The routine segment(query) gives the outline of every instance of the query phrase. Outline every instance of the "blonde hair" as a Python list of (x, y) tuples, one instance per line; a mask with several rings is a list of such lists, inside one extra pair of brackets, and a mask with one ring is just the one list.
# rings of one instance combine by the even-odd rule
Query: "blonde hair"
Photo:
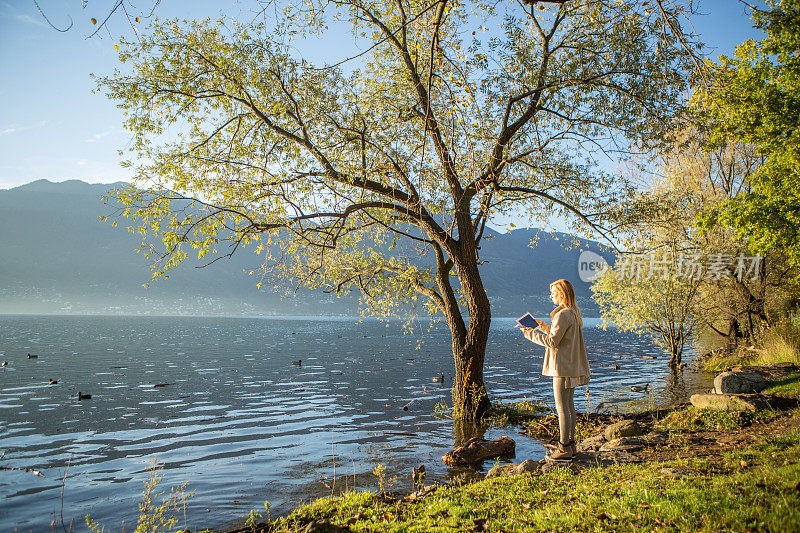
[(577, 306), (574, 289), (571, 283), (565, 279), (560, 279), (550, 284), (550, 290), (557, 290), (563, 296), (564, 306), (572, 310), (576, 316), (576, 317), (581, 328), (583, 324), (582, 317), (579, 307)]

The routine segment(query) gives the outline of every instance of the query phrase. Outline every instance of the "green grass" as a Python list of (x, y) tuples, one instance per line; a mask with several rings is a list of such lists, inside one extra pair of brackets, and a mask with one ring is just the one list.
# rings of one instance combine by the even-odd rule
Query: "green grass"
[(707, 372), (714, 373), (720, 373), (728, 370), (736, 366), (743, 365), (750, 365), (751, 361), (746, 353), (742, 353), (740, 349), (732, 353), (716, 352), (702, 360), (702, 369)]
[(790, 362), (796, 364), (800, 364), (800, 328), (791, 320), (786, 319), (779, 322), (765, 331), (761, 338), (761, 347), (756, 351), (751, 364), (759, 365), (782, 362)]
[(788, 362), (800, 365), (800, 327), (794, 317), (786, 317), (774, 325), (764, 330), (759, 336), (758, 346), (754, 347), (741, 346), (729, 354), (724, 350), (715, 350), (711, 356), (704, 359), (702, 363), (704, 370), (711, 372), (721, 372), (739, 365), (763, 365)]
[(763, 409), (755, 412), (745, 411), (729, 411), (710, 409), (698, 409), (690, 405), (685, 409), (674, 411), (655, 424), (657, 429), (668, 432), (686, 432), (699, 430), (722, 431), (746, 427), (756, 422), (767, 422), (779, 416), (779, 412), (769, 409)]
[(501, 400), (493, 400), (490, 409), (484, 416), (482, 420), (486, 425), (497, 426), (502, 426), (512, 424), (517, 424), (531, 420), (539, 417), (550, 409), (541, 402), (533, 402), (525, 400), (518, 402), (504, 402)]
[(800, 400), (800, 374), (795, 374), (775, 383), (770, 387), (761, 392), (762, 394), (771, 395)]
[[(688, 459), (662, 463), (616, 466), (604, 469), (588, 469), (576, 474), (564, 470), (543, 474), (494, 478), (469, 484), (443, 486), (432, 495), (418, 502), (403, 502), (364, 492), (319, 500), (274, 523), (274, 531), (299, 531), (312, 519), (326, 519), (357, 531), (435, 532), (471, 530), (476, 520), (487, 519), (486, 531), (526, 532), (531, 531), (743, 531), (747, 530), (800, 531), (800, 492), (794, 487), (800, 476), (800, 432), (795, 431), (780, 440), (765, 439), (749, 448), (727, 453), (721, 458)], [(683, 478), (674, 478), (661, 471), (665, 465), (688, 469), (695, 474)]]

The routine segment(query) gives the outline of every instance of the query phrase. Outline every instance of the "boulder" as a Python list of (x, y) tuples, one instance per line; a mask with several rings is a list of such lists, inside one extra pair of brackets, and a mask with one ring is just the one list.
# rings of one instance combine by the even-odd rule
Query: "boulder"
[(753, 412), (770, 406), (769, 401), (767, 397), (757, 394), (693, 394), (690, 399), (692, 405), (699, 409), (711, 409), (729, 411), (749, 411)]
[(507, 436), (502, 436), (497, 439), (490, 441), (477, 437), (469, 440), (461, 446), (457, 447), (443, 456), (442, 461), (449, 466), (467, 465), (474, 464), (486, 459), (498, 457), (504, 455), (513, 454), (515, 451), (515, 441)]
[(757, 393), (764, 389), (769, 385), (769, 381), (760, 372), (744, 371), (729, 371), (717, 375), (714, 381), (715, 391), (718, 394), (742, 394)]
[(507, 464), (503, 465), (497, 464), (492, 467), (486, 475), (486, 479), (496, 477), (500, 477), (511, 476), (515, 474), (516, 465), (512, 464)]
[(594, 437), (588, 438), (577, 444), (576, 448), (578, 452), (584, 453), (597, 451), (606, 441), (605, 436), (601, 434)]
[(756, 366), (737, 366), (732, 369), (733, 372), (753, 372), (759, 374), (768, 381), (778, 381), (787, 377), (800, 371), (800, 367), (793, 363), (785, 362)]
[(662, 433), (655, 432), (651, 432), (644, 435), (640, 438), (643, 445), (650, 446), (661, 445), (666, 443), (668, 439), (667, 436)]
[(599, 451), (604, 452), (616, 450), (633, 452), (641, 449), (644, 447), (643, 440), (639, 437), (623, 437), (614, 439), (607, 442), (600, 447)]
[(518, 464), (500, 465), (496, 465), (487, 473), (486, 478), (508, 476), (519, 475), (527, 473), (535, 473), (541, 470), (541, 465), (539, 462), (528, 459)]
[(539, 471), (541, 467), (540, 463), (530, 459), (528, 459), (515, 466), (514, 473), (518, 475), (529, 473), (534, 473)]
[(615, 449), (611, 450), (605, 451), (599, 453), (598, 458), (605, 463), (633, 463), (642, 462), (642, 459), (627, 450), (621, 449)]
[(617, 438), (639, 436), (643, 434), (643, 430), (635, 420), (622, 420), (610, 425), (604, 430), (604, 436), (607, 441), (611, 441)]

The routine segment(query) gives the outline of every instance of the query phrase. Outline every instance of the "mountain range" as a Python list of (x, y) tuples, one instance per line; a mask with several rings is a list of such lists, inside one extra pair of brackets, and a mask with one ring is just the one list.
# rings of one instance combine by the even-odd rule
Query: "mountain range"
[[(151, 282), (147, 288), (141, 286), (151, 280), (148, 260), (137, 252), (140, 238), (125, 229), (128, 221), (122, 220), (115, 226), (100, 217), (114, 214), (113, 208), (104, 204), (102, 198), (115, 184), (90, 184), (76, 180), (57, 182), (39, 180), (12, 189), (0, 190), (0, 307), (0, 314), (107, 314), (261, 316), (290, 315), (357, 315), (357, 301), (354, 297), (340, 298), (317, 291), (299, 290), (289, 298), (257, 286), (259, 278), (248, 273), (260, 265), (260, 257), (246, 249), (203, 269), (200, 264), (184, 264), (171, 272), (168, 279)], [(551, 281), (563, 277), (572, 281), (585, 316), (596, 316), (596, 309), (590, 298), (589, 284), (579, 280), (578, 259), (582, 251), (590, 250), (613, 262), (613, 256), (594, 241), (579, 240), (579, 247), (568, 247), (572, 236), (533, 229), (517, 229), (503, 234), (487, 228), (481, 250), (481, 271), (484, 284), (491, 299), (493, 316), (518, 316), (527, 311), (541, 315), (551, 310), (548, 286)], [(532, 238), (538, 241), (531, 247)]]

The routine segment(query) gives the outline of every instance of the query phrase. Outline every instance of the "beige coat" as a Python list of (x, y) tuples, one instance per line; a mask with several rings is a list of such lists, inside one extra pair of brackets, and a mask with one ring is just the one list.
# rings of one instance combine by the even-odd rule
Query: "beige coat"
[(540, 326), (546, 333), (530, 328), (523, 328), (524, 336), (533, 342), (546, 348), (543, 364), (542, 374), (546, 376), (567, 377), (580, 377), (580, 380), (570, 380), (576, 385), (582, 385), (588, 383), (589, 373), (589, 365), (582, 331), (575, 313), (569, 308), (560, 307), (551, 312), (552, 324)]

